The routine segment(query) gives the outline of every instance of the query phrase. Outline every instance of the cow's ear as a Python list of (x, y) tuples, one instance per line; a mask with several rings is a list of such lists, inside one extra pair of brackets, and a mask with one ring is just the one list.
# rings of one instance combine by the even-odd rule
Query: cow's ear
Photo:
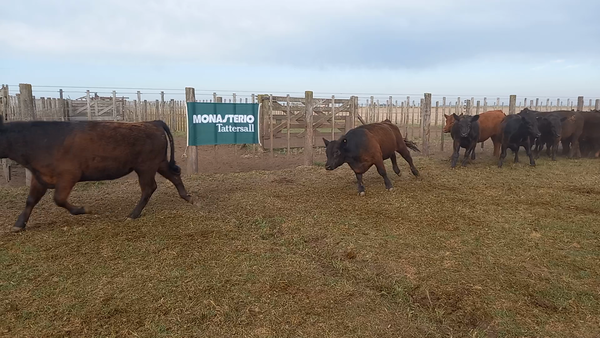
[(476, 115), (471, 118), (471, 122), (475, 122), (479, 120), (479, 115)]
[(455, 121), (459, 121), (460, 119), (459, 115), (458, 117), (454, 112), (452, 115)]
[(328, 139), (322, 138), (326, 147), (329, 145), (330, 141), (326, 140)]

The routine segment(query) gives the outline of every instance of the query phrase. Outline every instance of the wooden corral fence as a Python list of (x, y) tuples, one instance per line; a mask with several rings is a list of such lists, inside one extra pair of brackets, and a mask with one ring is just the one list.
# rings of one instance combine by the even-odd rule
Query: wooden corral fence
[[(445, 97), (433, 102), (430, 92), (417, 99), (407, 96), (399, 102), (391, 96), (381, 103), (372, 96), (368, 98), (366, 104), (361, 105), (357, 96), (338, 98), (334, 96), (314, 99), (312, 91), (306, 91), (304, 97), (265, 95), (252, 94), (250, 103), (261, 103), (261, 129), (260, 139), (262, 148), (273, 156), (275, 149), (286, 149), (288, 156), (293, 148), (303, 151), (305, 165), (312, 165), (314, 148), (323, 146), (321, 138), (335, 139), (357, 125), (381, 121), (387, 118), (399, 126), (404, 136), (418, 143), (423, 155), (429, 155), (432, 150), (431, 144), (436, 143), (435, 147), (443, 152), (445, 139), (450, 140), (442, 131), (445, 120), (443, 115), (452, 113), (473, 115), (492, 110), (501, 110), (508, 114), (514, 114), (526, 107), (541, 111), (560, 110), (575, 110), (580, 111), (600, 109), (600, 100), (589, 99), (587, 105), (582, 95), (576, 100), (560, 100), (520, 99), (511, 94), (506, 105), (499, 97), (489, 103), (487, 98), (461, 100), (460, 96), (453, 103)], [(165, 100), (165, 93), (160, 91), (160, 100), (142, 100), (142, 93), (138, 90), (133, 99), (113, 91), (109, 96), (100, 96), (87, 90), (84, 95), (76, 99), (65, 99), (61, 88), (58, 97), (50, 98), (32, 96), (32, 85), (20, 84), (18, 93), (11, 95), (8, 86), (3, 85), (0, 91), (0, 113), (7, 121), (50, 120), (76, 121), (81, 120), (108, 120), (134, 122), (159, 119), (165, 121), (173, 132), (187, 132), (186, 102), (196, 102), (195, 88), (185, 88), (186, 100)], [(198, 173), (197, 153), (193, 147), (188, 147), (188, 173)], [(249, 96), (243, 100), (234, 94), (226, 99), (213, 92), (211, 100), (197, 100), (204, 102), (249, 102)], [(2, 160), (4, 178), (10, 180), (12, 161)]]

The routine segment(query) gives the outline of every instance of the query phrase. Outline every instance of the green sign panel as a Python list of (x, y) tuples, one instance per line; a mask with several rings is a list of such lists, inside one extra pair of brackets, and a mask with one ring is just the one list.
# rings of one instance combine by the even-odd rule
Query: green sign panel
[(188, 129), (188, 146), (228, 144), (255, 144), (259, 143), (259, 103), (218, 103), (188, 102), (187, 107)]

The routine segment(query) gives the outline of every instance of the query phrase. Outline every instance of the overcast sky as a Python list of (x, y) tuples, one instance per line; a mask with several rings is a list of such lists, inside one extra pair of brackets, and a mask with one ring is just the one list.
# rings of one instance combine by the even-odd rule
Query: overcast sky
[(11, 84), (32, 83), (39, 96), (56, 89), (40, 85), (61, 86), (166, 89), (169, 95), (192, 85), (201, 94), (218, 90), (222, 95), (251, 93), (296, 93), (311, 89), (318, 95), (405, 95), (431, 92), (437, 96), (482, 96), (573, 97), (600, 98), (600, 1), (472, 0), (287, 0), (194, 1), (190, 0), (0, 0), (0, 63), (0, 82)]

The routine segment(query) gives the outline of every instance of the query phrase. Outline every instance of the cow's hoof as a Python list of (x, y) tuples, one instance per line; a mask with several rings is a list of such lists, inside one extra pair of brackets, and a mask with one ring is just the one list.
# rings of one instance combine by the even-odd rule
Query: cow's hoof
[(392, 190), (393, 192), (393, 188), (388, 188), (387, 191), (391, 192)]
[(16, 233), (21, 232), (25, 230), (25, 227), (20, 227), (14, 226), (11, 228), (11, 232)]
[(364, 192), (360, 192), (359, 195), (360, 196), (362, 197), (365, 196), (365, 192), (363, 191)]

